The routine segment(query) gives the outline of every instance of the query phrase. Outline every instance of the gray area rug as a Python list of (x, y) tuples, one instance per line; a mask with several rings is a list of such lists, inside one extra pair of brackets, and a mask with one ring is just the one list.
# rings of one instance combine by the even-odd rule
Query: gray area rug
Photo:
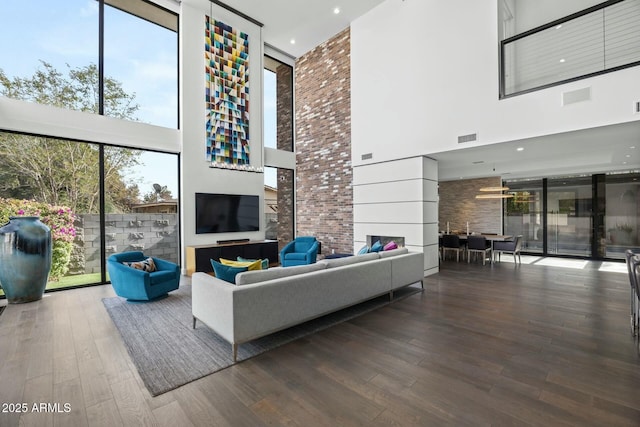
[[(103, 303), (122, 337), (128, 351), (146, 387), (153, 397), (230, 366), (234, 364), (231, 354), (231, 345), (199, 321), (196, 330), (192, 329), (191, 292), (191, 285), (182, 285), (179, 289), (171, 293), (166, 298), (146, 303), (132, 303), (120, 297), (104, 298)], [(297, 339), (389, 304), (389, 297), (385, 295), (244, 344), (240, 345), (238, 351), (238, 362), (242, 361)], [(421, 291), (419, 287), (411, 286), (394, 291), (394, 301)]]

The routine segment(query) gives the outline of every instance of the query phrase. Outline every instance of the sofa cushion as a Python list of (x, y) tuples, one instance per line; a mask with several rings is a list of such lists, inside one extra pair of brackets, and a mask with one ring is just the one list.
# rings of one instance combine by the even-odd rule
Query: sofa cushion
[(357, 255), (363, 255), (369, 253), (369, 247), (366, 245), (364, 245), (357, 253)]
[[(261, 270), (265, 270), (269, 268), (269, 258), (265, 258), (260, 260), (259, 261), (261, 261)], [(257, 259), (248, 259), (238, 256), (236, 261), (245, 262), (253, 262), (258, 261)]]
[(387, 251), (399, 248), (395, 241), (391, 241), (383, 246), (383, 251)]
[(237, 274), (248, 270), (248, 267), (236, 267), (225, 265), (212, 259), (210, 261), (214, 270), (216, 277), (222, 280), (226, 281), (230, 283), (235, 284), (235, 279)]
[(237, 261), (220, 258), (219, 262), (224, 265), (235, 267), (247, 267), (248, 271), (257, 270), (262, 270), (262, 264), (261, 260), (245, 261)]
[(378, 252), (382, 251), (383, 247), (380, 241), (376, 241), (371, 247), (371, 252)]
[(277, 279), (325, 269), (326, 265), (322, 263), (316, 263), (314, 264), (285, 267), (277, 267), (266, 270), (249, 271), (240, 273), (236, 277), (236, 285), (245, 285), (257, 283), (269, 280)]
[(340, 258), (330, 259), (325, 259), (318, 262), (319, 263), (327, 264), (327, 268), (331, 268), (363, 262), (373, 260), (379, 259), (379, 253), (370, 253), (366, 254), (357, 256), (352, 256)]
[(147, 272), (152, 272), (156, 271), (156, 267), (153, 258), (149, 257), (146, 259), (141, 261), (135, 262), (123, 262), (123, 264), (130, 267), (135, 269), (140, 270)]
[(402, 248), (395, 249), (381, 252), (379, 254), (380, 258), (385, 258), (399, 255), (406, 254), (409, 252), (407, 248), (406, 247), (402, 247)]

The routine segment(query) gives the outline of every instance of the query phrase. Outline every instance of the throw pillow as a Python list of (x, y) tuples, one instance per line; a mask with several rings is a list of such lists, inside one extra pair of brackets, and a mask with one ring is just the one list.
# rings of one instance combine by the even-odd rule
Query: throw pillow
[(260, 270), (261, 268), (261, 260), (246, 262), (237, 261), (220, 258), (219, 262), (222, 264), (229, 266), (238, 267), (247, 267), (249, 271), (256, 270)]
[[(265, 258), (259, 261), (261, 261), (261, 269), (263, 270), (267, 270), (269, 267), (269, 259), (267, 258)], [(253, 259), (246, 259), (242, 257), (238, 256), (237, 259), (237, 261), (242, 262), (254, 262), (259, 260)]]
[(383, 246), (383, 251), (387, 251), (395, 249), (399, 248), (398, 247), (398, 245), (393, 241), (390, 242)]
[(364, 245), (357, 253), (357, 255), (363, 255), (369, 253), (369, 247), (366, 245)]
[(248, 267), (236, 267), (225, 265), (212, 259), (210, 261), (214, 270), (216, 277), (222, 280), (226, 281), (235, 285), (235, 278), (237, 274), (248, 270)]
[(152, 272), (156, 271), (156, 267), (154, 262), (152, 258), (150, 257), (146, 259), (141, 261), (135, 262), (123, 262), (123, 264), (130, 267), (135, 269), (140, 270), (147, 272)]
[(378, 239), (371, 247), (371, 252), (380, 252), (383, 248), (383, 247), (380, 241)]

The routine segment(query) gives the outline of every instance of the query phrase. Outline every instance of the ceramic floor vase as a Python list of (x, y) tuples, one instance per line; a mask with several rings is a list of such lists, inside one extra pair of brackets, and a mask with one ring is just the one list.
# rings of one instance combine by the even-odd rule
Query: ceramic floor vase
[(52, 241), (50, 228), (42, 223), (38, 217), (17, 216), (10, 217), (10, 221), (0, 228), (0, 284), (9, 303), (25, 303), (41, 299), (44, 293), (52, 263)]

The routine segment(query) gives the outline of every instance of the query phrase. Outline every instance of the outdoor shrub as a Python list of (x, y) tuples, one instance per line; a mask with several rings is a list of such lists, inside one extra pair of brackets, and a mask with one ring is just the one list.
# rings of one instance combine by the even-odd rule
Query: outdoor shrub
[(42, 222), (48, 226), (51, 230), (53, 247), (52, 254), (52, 265), (49, 280), (56, 281), (65, 275), (68, 269), (76, 231), (74, 227), (75, 216), (69, 207), (64, 207), (51, 205), (43, 202), (15, 199), (8, 199), (0, 198), (0, 223), (4, 224), (8, 222), (10, 216), (38, 216)]

